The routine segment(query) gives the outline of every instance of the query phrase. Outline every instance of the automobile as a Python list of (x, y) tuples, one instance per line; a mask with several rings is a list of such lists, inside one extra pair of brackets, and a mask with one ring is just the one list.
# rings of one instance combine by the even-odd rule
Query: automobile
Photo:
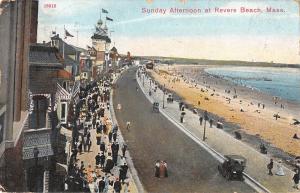
[(243, 176), (243, 172), (246, 166), (246, 160), (243, 156), (237, 155), (225, 155), (225, 160), (222, 164), (218, 165), (218, 170), (222, 176), (226, 178), (228, 180), (238, 180), (242, 181), (244, 180)]
[(153, 112), (159, 112), (159, 103), (158, 102), (154, 102), (153, 105)]

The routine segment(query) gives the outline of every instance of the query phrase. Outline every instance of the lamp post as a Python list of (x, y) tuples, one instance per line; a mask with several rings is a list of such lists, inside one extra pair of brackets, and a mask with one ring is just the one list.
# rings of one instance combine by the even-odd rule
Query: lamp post
[(163, 110), (165, 107), (165, 85), (164, 83), (163, 94)]
[(203, 137), (203, 141), (205, 141), (206, 137), (206, 121), (209, 120), (208, 116), (208, 112), (206, 111), (204, 111), (204, 130)]
[(145, 74), (143, 74), (143, 87), (144, 85), (144, 80)]

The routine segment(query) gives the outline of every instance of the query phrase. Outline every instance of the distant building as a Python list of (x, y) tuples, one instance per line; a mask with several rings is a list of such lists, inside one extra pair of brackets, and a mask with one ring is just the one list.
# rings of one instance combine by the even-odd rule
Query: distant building
[(110, 60), (109, 64), (110, 62), (109, 67), (110, 69), (114, 70), (118, 67), (119, 63), (119, 58), (120, 58), (117, 48), (115, 46), (110, 50), (109, 55)]
[(60, 34), (57, 34), (52, 37), (51, 36), (51, 41), (46, 44), (46, 45), (50, 46), (55, 47), (59, 50), (59, 52), (63, 57), (64, 69), (70, 73), (71, 73), (73, 77), (79, 75), (79, 71), (80, 55), (82, 52), (86, 52), (86, 50), (82, 48), (77, 47), (67, 43), (58, 35)]
[(0, 35), (1, 39), (0, 48), (0, 129), (0, 181), (7, 191), (23, 191), (23, 188), (25, 176), (23, 171), (22, 158), (22, 147), (23, 131), (27, 129), (28, 110), (28, 63), (29, 43), (35, 43), (37, 38), (37, 26), (38, 4), (38, 0), (14, 1), (8, 0), (4, 0), (0, 2)]
[[(93, 62), (93, 66), (92, 75), (95, 80), (96, 77), (98, 72), (104, 70), (102, 69), (107, 70), (107, 62), (109, 59), (109, 49), (111, 41), (111, 40), (108, 35), (108, 29), (105, 23), (104, 25), (101, 19), (99, 19), (96, 25), (96, 29), (92, 37), (91, 36), (92, 42), (92, 47), (87, 51), (91, 53), (95, 51), (96, 52), (95, 56), (95, 60)], [(91, 54), (92, 58), (95, 54)]]

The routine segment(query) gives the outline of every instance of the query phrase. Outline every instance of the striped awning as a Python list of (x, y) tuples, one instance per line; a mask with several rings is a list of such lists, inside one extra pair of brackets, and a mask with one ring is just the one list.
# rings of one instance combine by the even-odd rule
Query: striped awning
[(56, 101), (58, 101), (58, 99), (69, 100), (71, 99), (71, 94), (68, 92), (61, 86), (57, 83), (57, 88), (56, 97)]
[(74, 84), (72, 91), (72, 96), (74, 97), (79, 93), (80, 89), (80, 82), (78, 81), (77, 80)]

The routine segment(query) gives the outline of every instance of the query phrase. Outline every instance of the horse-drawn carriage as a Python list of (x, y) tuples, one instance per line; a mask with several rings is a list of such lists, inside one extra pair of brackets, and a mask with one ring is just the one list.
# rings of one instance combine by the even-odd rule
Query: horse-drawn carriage
[(246, 159), (243, 157), (239, 155), (225, 155), (226, 160), (222, 163), (223, 164), (218, 165), (218, 169), (221, 175), (227, 179), (228, 180), (244, 180), (243, 176), (243, 172), (246, 166)]

